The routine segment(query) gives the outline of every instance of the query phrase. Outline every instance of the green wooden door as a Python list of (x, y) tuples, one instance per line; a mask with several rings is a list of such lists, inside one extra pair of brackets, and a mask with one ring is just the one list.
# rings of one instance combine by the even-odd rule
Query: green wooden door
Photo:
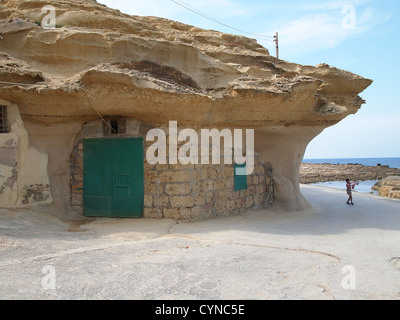
[(88, 139), (84, 141), (84, 189), (83, 196), (85, 216), (92, 217), (141, 217), (143, 209), (144, 193), (143, 160), (143, 138), (115, 138), (111, 139)]

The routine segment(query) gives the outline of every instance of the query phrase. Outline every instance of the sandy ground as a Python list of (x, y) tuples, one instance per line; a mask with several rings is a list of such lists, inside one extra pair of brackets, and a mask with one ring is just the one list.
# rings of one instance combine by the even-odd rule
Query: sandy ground
[(345, 191), (302, 185), (302, 192), (315, 208), (306, 212), (288, 213), (271, 210), (251, 211), (242, 216), (189, 223), (178, 223), (172, 220), (152, 220), (100, 219), (81, 225), (71, 225), (34, 211), (0, 211), (0, 299), (243, 299), (400, 299), (400, 201), (382, 198), (372, 195), (354, 193), (355, 206), (347, 206)]

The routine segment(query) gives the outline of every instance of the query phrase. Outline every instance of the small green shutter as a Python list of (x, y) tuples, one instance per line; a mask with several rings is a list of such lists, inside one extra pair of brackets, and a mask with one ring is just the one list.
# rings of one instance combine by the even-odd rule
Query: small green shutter
[(234, 179), (235, 191), (246, 190), (247, 190), (248, 186), (247, 183), (247, 175), (238, 175), (237, 172), (237, 168), (246, 168), (246, 163), (242, 164), (234, 164)]

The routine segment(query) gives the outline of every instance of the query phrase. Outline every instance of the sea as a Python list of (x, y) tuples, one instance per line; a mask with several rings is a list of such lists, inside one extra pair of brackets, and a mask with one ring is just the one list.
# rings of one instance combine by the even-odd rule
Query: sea
[(400, 158), (340, 158), (334, 159), (303, 159), (303, 163), (318, 163), (341, 164), (359, 164), (367, 166), (387, 165), (392, 168), (396, 168), (400, 169)]
[[(303, 159), (303, 163), (318, 163), (341, 164), (359, 164), (367, 166), (378, 166), (376, 165), (388, 166), (392, 168), (396, 168), (400, 169), (400, 158), (340, 158), (334, 159)], [(363, 193), (374, 194), (378, 194), (377, 191), (370, 189), (375, 185), (378, 180), (370, 180), (366, 181), (360, 181), (360, 184), (356, 187), (354, 191)], [(324, 182), (312, 184), (313, 185), (320, 186), (329, 187), (337, 189), (345, 189), (345, 183), (342, 181), (332, 181), (328, 182)]]

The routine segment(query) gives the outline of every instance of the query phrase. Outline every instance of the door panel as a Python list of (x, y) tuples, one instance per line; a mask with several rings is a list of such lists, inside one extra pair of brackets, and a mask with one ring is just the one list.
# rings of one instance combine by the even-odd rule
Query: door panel
[(97, 217), (141, 217), (143, 209), (144, 188), (143, 171), (143, 138), (115, 138), (113, 139), (87, 139), (84, 143), (84, 210), (86, 216)]

